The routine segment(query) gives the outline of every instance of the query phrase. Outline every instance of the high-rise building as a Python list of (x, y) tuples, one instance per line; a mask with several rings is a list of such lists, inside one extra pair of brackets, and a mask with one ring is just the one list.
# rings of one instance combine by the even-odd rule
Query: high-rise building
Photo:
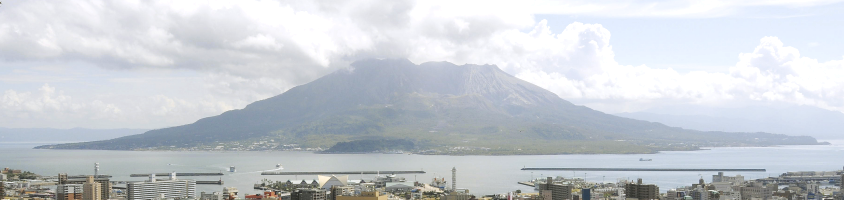
[(88, 176), (86, 183), (83, 184), (83, 200), (103, 200), (102, 197), (102, 187), (100, 183), (96, 182), (95, 181), (94, 176)]
[(56, 195), (56, 199), (59, 200), (81, 200), (83, 197), (83, 185), (79, 184), (59, 184), (58, 186), (57, 184)]
[[(572, 199), (572, 186), (570, 185), (557, 184), (553, 183), (553, 177), (547, 177), (546, 182), (540, 185), (539, 192), (540, 190), (540, 196), (545, 196), (544, 200), (561, 200)], [(549, 191), (551, 199), (547, 199)]]
[(630, 183), (626, 184), (624, 188), (625, 192), (627, 198), (635, 198), (640, 200), (644, 200), (659, 199), (659, 189), (656, 185), (650, 184), (646, 184), (648, 185), (642, 183), (642, 179), (638, 179), (637, 183)]
[(191, 199), (196, 198), (196, 181), (192, 180), (180, 180), (176, 179), (175, 172), (171, 175), (169, 180), (155, 180), (155, 174), (150, 174), (150, 181), (128, 183), (127, 188), (128, 192), (127, 197), (128, 200), (140, 200), (155, 199), (159, 198), (164, 199)]
[(5, 197), (5, 184), (2, 182), (0, 182), (0, 199), (4, 199)]

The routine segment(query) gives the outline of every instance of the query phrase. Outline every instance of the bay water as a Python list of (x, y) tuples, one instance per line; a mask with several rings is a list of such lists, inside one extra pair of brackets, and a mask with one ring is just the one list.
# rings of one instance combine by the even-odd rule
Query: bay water
[[(522, 167), (630, 168), (764, 168), (767, 172), (725, 172), (726, 176), (740, 174), (749, 179), (777, 176), (788, 171), (824, 171), (841, 170), (844, 165), (844, 144), (835, 141), (832, 145), (756, 147), (727, 147), (696, 151), (671, 151), (649, 154), (546, 155), (490, 156), (465, 156), (386, 154), (317, 154), (310, 152), (278, 151), (254, 152), (189, 152), (167, 151), (114, 151), (92, 150), (46, 150), (32, 149), (36, 143), (0, 143), (0, 166), (24, 170), (47, 176), (54, 176), (61, 172), (71, 175), (94, 174), (94, 163), (100, 163), (100, 174), (112, 175), (114, 181), (142, 181), (148, 178), (129, 177), (129, 174), (183, 172), (224, 172), (224, 176), (200, 177), (179, 177), (183, 179), (208, 180), (224, 180), (224, 185), (198, 185), (197, 192), (222, 191), (222, 187), (237, 187), (241, 194), (253, 194), (262, 192), (251, 188), (264, 179), (279, 181), (298, 179), (315, 180), (316, 175), (288, 176), (260, 175), (265, 171), (275, 171), (276, 164), (281, 164), (285, 171), (377, 171), (422, 170), (428, 173), (413, 175), (397, 175), (411, 181), (430, 183), (433, 177), (444, 177), (450, 184), (452, 167), (456, 168), (457, 188), (468, 188), (474, 195), (499, 194), (517, 190), (532, 191), (532, 188), (516, 183), (534, 178), (553, 176), (576, 177), (595, 182), (615, 182), (621, 179), (634, 180), (641, 177), (645, 183), (657, 184), (663, 193), (668, 189), (697, 183), (701, 177), (708, 183), (716, 172), (605, 172), (591, 171), (587, 172), (555, 171), (522, 171)], [(349, 179), (373, 179), (375, 175), (349, 175)], [(237, 172), (227, 172), (229, 166), (236, 166)], [(653, 161), (638, 161), (642, 157)]]

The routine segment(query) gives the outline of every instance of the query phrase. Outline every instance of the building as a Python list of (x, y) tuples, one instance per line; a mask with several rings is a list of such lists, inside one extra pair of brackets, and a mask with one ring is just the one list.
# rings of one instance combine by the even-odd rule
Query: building
[(94, 176), (88, 176), (86, 183), (83, 184), (83, 200), (103, 200), (102, 195), (102, 188), (100, 183), (94, 181)]
[(234, 187), (225, 187), (223, 190), (223, 198), (227, 200), (236, 199), (238, 194), (238, 189)]
[(57, 185), (56, 192), (56, 199), (59, 200), (78, 200), (82, 199), (83, 191), (83, 186), (80, 184), (59, 184), (61, 185)]
[(327, 191), (322, 189), (298, 189), (291, 193), (291, 200), (326, 200), (327, 198)]
[(222, 193), (218, 192), (209, 193), (201, 192), (199, 200), (224, 200)]
[(344, 176), (339, 176), (339, 177), (332, 175), (333, 176), (328, 176), (318, 175), (318, 180), (319, 188), (323, 189), (328, 190), (332, 188), (332, 186), (346, 186), (348, 182), (348, 175)]
[(581, 189), (581, 192), (582, 200), (591, 200), (591, 189), (585, 188), (587, 189)]
[(6, 181), (7, 177), (7, 175), (5, 174), (0, 174), (0, 181)]
[(270, 191), (266, 191), (262, 194), (250, 195), (246, 195), (245, 198), (247, 200), (280, 200), (279, 196), (274, 192)]
[(719, 171), (717, 175), (713, 175), (712, 179), (712, 183), (724, 182), (728, 182), (732, 183), (736, 185), (743, 184), (744, 182), (744, 177), (740, 175), (737, 175), (732, 177), (728, 176), (724, 176), (724, 173)]
[(143, 182), (135, 182), (127, 184), (127, 188), (128, 192), (127, 197), (128, 200), (166, 199), (192, 199), (196, 198), (195, 192), (196, 190), (196, 181), (192, 180), (180, 180), (176, 179), (174, 171), (171, 175), (169, 180), (155, 180), (155, 174), (150, 174), (150, 180)]
[(468, 194), (469, 193), (459, 192), (453, 191), (443, 197), (442, 200), (467, 200), (472, 199), (472, 195)]
[[(94, 176), (94, 182), (99, 183), (100, 198), (101, 200), (110, 199), (111, 195), (112, 186), (110, 180), (104, 176)], [(83, 185), (88, 182), (88, 178), (82, 179), (69, 179), (67, 174), (62, 173), (58, 175), (58, 184), (81, 184)]]
[(338, 195), (335, 200), (387, 200), (389, 196), (385, 195), (384, 196), (381, 192), (375, 191), (364, 191), (366, 192), (361, 192), (360, 195), (342, 195)]
[(643, 184), (642, 179), (638, 179), (636, 183), (629, 183), (624, 186), (624, 191), (626, 195), (626, 198), (635, 198), (641, 200), (651, 200), (659, 198), (659, 190), (658, 186), (651, 184)]
[[(546, 182), (539, 185), (540, 196), (542, 196), (544, 200), (568, 200), (572, 199), (572, 185), (555, 184), (553, 181), (553, 177), (547, 177)], [(549, 199), (547, 198), (549, 193), (551, 198)]]
[(769, 187), (764, 187), (761, 183), (755, 182), (751, 182), (739, 188), (740, 195), (742, 200), (768, 200), (772, 198), (773, 190)]
[(4, 199), (5, 197), (5, 183), (1, 182), (0, 183), (0, 199)]

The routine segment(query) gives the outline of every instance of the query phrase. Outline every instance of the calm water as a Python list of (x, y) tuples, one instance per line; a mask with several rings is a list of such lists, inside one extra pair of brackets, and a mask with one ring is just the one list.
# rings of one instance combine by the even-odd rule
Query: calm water
[[(518, 189), (527, 190), (532, 188), (519, 185), (515, 182), (528, 180), (532, 177), (549, 176), (581, 177), (594, 182), (641, 178), (647, 183), (658, 184), (663, 192), (670, 188), (696, 183), (701, 176), (709, 183), (714, 172), (581, 172), (520, 171), (521, 167), (621, 167), (642, 168), (646, 167), (663, 168), (764, 168), (769, 171), (762, 173), (738, 173), (748, 178), (759, 178), (778, 175), (788, 171), (806, 171), (839, 170), (844, 166), (844, 145), (808, 146), (761, 147), (745, 148), (714, 148), (710, 150), (679, 152), (667, 152), (645, 155), (554, 155), (532, 156), (436, 156), (393, 154), (357, 154), (347, 155), (315, 154), (308, 152), (148, 152), (126, 151), (56, 150), (35, 150), (30, 148), (38, 144), (18, 144), (0, 143), (0, 166), (31, 171), (38, 174), (54, 176), (59, 173), (78, 174), (93, 174), (93, 163), (99, 162), (101, 167), (100, 173), (114, 176), (111, 180), (140, 181), (146, 178), (129, 178), (131, 173), (200, 172), (223, 172), (227, 174), (221, 178), (226, 185), (199, 185), (198, 191), (221, 191), (224, 186), (240, 188), (241, 193), (251, 194), (259, 192), (251, 189), (253, 184), (265, 179), (285, 181), (289, 179), (316, 179), (316, 176), (262, 176), (259, 172), (274, 169), (276, 164), (282, 164), (285, 171), (415, 170), (425, 170), (428, 174), (412, 175), (402, 175), (409, 181), (429, 182), (434, 176), (443, 177), (450, 181), (452, 166), (457, 168), (457, 183), (459, 188), (468, 188), (474, 195), (504, 193)], [(349, 179), (371, 179), (374, 175), (351, 175)], [(183, 177), (200, 180), (216, 180), (221, 177)], [(224, 172), (228, 166), (237, 166), (238, 172), (232, 173)], [(651, 162), (641, 162), (638, 158), (652, 158)], [(727, 171), (727, 175), (736, 175)]]

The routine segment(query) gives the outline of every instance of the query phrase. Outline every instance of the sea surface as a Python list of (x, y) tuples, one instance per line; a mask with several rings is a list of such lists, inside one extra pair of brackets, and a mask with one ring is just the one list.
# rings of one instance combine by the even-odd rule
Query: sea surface
[[(739, 173), (749, 179), (777, 176), (788, 171), (822, 171), (841, 170), (844, 165), (844, 143), (834, 141), (832, 145), (761, 147), (745, 147), (713, 148), (697, 151), (673, 151), (654, 154), (639, 154), (617, 155), (608, 154), (594, 155), (472, 156), (446, 156), (391, 154), (317, 154), (310, 152), (197, 152), (66, 150), (45, 150), (31, 149), (38, 143), (0, 143), (0, 166), (34, 172), (51, 177), (63, 172), (72, 175), (93, 174), (95, 162), (100, 163), (100, 174), (113, 175), (112, 181), (142, 181), (148, 178), (131, 178), (130, 173), (200, 172), (224, 172), (225, 176), (205, 177), (180, 177), (184, 179), (207, 180), (224, 180), (224, 185), (198, 185), (197, 192), (222, 191), (222, 187), (237, 187), (242, 195), (260, 193), (252, 187), (263, 179), (282, 181), (292, 179), (314, 180), (317, 176), (261, 176), (262, 171), (275, 171), (276, 164), (283, 164), (283, 171), (366, 171), (389, 170), (424, 170), (427, 174), (409, 175), (397, 175), (411, 181), (430, 183), (433, 177), (444, 177), (450, 184), (452, 167), (456, 167), (457, 187), (469, 189), (471, 193), (478, 195), (504, 193), (517, 190), (529, 191), (533, 189), (516, 183), (534, 178), (550, 176), (578, 177), (594, 182), (615, 182), (619, 180), (642, 178), (645, 183), (657, 184), (662, 192), (672, 188), (689, 185), (702, 178), (708, 183), (716, 172), (621, 172), (521, 171), (522, 167), (666, 168), (765, 168), (768, 172), (725, 172), (731, 176)], [(371, 179), (376, 175), (350, 175), (349, 179)], [(229, 166), (236, 166), (237, 172), (231, 173), (226, 171)], [(649, 158), (653, 161), (639, 161), (640, 158)]]

